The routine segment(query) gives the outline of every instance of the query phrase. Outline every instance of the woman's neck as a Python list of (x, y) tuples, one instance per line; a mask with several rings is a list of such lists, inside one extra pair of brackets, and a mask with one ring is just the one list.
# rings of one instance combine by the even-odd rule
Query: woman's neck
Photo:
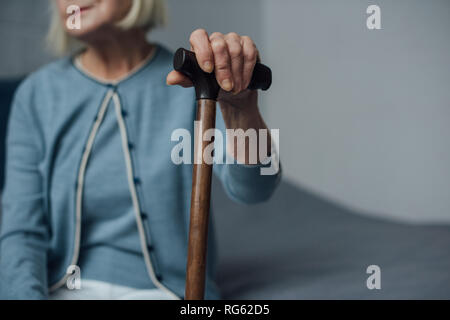
[(124, 77), (128, 74), (149, 56), (154, 47), (146, 41), (145, 33), (139, 30), (130, 31), (117, 33), (110, 37), (104, 38), (99, 41), (94, 41), (88, 44), (88, 48), (81, 54), (81, 61), (83, 68), (96, 77), (108, 80), (116, 80)]

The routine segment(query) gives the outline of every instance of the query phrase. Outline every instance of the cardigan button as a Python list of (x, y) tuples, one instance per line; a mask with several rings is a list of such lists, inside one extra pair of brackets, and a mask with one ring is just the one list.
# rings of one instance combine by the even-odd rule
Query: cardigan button
[(127, 117), (128, 116), (128, 112), (124, 110), (122, 110), (122, 115), (123, 117)]
[(132, 150), (134, 149), (134, 144), (133, 143), (129, 143), (128, 146), (129, 149)]
[(141, 180), (139, 178), (135, 177), (134, 179), (134, 183), (137, 185), (141, 184)]

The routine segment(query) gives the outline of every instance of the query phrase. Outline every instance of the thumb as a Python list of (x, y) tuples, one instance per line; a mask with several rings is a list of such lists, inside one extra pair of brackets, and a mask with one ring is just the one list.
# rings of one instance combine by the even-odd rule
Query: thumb
[(181, 73), (177, 71), (174, 70), (169, 73), (166, 79), (166, 83), (169, 85), (179, 85), (186, 88), (188, 87), (192, 87), (194, 85), (193, 84), (190, 79)]

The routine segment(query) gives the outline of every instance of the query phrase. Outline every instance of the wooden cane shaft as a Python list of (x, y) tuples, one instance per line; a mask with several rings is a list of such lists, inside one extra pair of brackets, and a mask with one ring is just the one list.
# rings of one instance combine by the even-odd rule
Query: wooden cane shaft
[(206, 261), (210, 202), (212, 169), (212, 164), (206, 164), (203, 160), (203, 154), (205, 147), (211, 143), (211, 141), (203, 141), (203, 134), (207, 129), (215, 128), (216, 104), (215, 100), (210, 100), (200, 99), (197, 105), (197, 121), (201, 122), (200, 128), (195, 134), (196, 147), (194, 151), (194, 158), (199, 159), (198, 152), (201, 152), (201, 163), (196, 165), (194, 161), (191, 201), (187, 264), (185, 298), (187, 300), (204, 300)]

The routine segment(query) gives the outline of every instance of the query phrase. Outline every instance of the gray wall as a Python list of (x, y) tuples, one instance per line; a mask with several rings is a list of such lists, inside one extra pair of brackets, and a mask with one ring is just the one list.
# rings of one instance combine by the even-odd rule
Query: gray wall
[[(289, 176), (297, 182), (315, 191), (372, 214), (414, 221), (450, 221), (450, 1), (446, 0), (378, 0), (374, 1), (356, 0), (312, 0), (304, 1), (292, 0), (274, 1), (266, 0), (265, 5), (265, 45), (264, 56), (275, 72), (274, 88), (268, 95), (268, 117), (272, 126), (280, 128), (282, 161)], [(375, 3), (381, 7), (382, 30), (369, 31), (366, 27), (366, 7)]]
[[(280, 149), (286, 177), (293, 182), (368, 214), (410, 221), (450, 222), (450, 74), (448, 30), (450, 30), (450, 0), (389, 0), (366, 1), (362, 0), (278, 0), (197, 0), (183, 1), (169, 0), (171, 25), (165, 30), (152, 33), (151, 38), (161, 41), (173, 49), (181, 45), (188, 46), (188, 36), (196, 27), (203, 27), (210, 31), (235, 31), (252, 36), (260, 47), (263, 59), (274, 70), (274, 85), (270, 92), (262, 94), (261, 104), (270, 127), (280, 128), (281, 142)], [(0, 77), (27, 73), (51, 58), (40, 48), (47, 23), (46, 0), (16, 0), (3, 2), (0, 14), (0, 34), (2, 46), (0, 53)], [(366, 27), (366, 9), (369, 4), (379, 4), (382, 11), (382, 30), (369, 31)]]
[(0, 56), (0, 77), (15, 76), (19, 76), (37, 68), (44, 63), (50, 61), (50, 57), (44, 49), (44, 39), (47, 26), (48, 16), (49, 11), (47, 7), (48, 0), (16, 0), (12, 1), (2, 1), (0, 8), (0, 39), (1, 43)]

